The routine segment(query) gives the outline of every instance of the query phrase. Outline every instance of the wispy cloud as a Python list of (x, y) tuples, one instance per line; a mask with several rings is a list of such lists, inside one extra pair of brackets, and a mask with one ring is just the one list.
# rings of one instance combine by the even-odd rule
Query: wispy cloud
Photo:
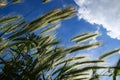
[(92, 24), (96, 24), (101, 25), (107, 30), (107, 36), (108, 34), (111, 38), (115, 38), (120, 40), (120, 0), (74, 0), (79, 7), (78, 12), (79, 19), (81, 19), (81, 18)]
[[(97, 37), (93, 37), (95, 38), (91, 38), (93, 39), (89, 41), (89, 44), (93, 43), (98, 42)], [(97, 27), (97, 31), (96, 29), (95, 33), (100, 34), (99, 31), (100, 27)]]

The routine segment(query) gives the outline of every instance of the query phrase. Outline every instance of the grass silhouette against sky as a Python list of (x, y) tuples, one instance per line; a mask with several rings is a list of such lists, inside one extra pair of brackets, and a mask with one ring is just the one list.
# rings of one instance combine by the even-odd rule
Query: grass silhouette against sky
[[(93, 25), (87, 22), (86, 20), (82, 19), (80, 19), (79, 21), (78, 16), (76, 16), (68, 20), (64, 21), (61, 22), (61, 26), (58, 30), (57, 28), (56, 34), (57, 32), (56, 37), (60, 38), (62, 43), (67, 47), (67, 46), (71, 46), (72, 44), (73, 43), (69, 43), (70, 38), (71, 38), (76, 35), (81, 33), (88, 32), (92, 32), (90, 31), (94, 32), (98, 31), (102, 34), (97, 39), (93, 39), (93, 41), (97, 41), (96, 40), (100, 41), (103, 45), (96, 49), (94, 49), (89, 52), (85, 51), (84, 53), (88, 53), (93, 57), (97, 57), (106, 52), (110, 50), (114, 50), (112, 49), (120, 47), (120, 40), (114, 39), (109, 37), (106, 32), (107, 32), (105, 28), (104, 28), (100, 25), (101, 26), (97, 25)], [(43, 1), (39, 0), (35, 0), (37, 1), (31, 0), (26, 0), (22, 3), (13, 5), (9, 5), (5, 7), (1, 7), (0, 10), (0, 16), (8, 15), (11, 14), (11, 15), (18, 14), (22, 14), (28, 22), (36, 18), (40, 15), (45, 13), (51, 10), (67, 6), (69, 5), (76, 6), (77, 9), (80, 7), (77, 5), (76, 4), (73, 0), (53, 0), (50, 2), (46, 4), (42, 5), (41, 2)], [(116, 55), (111, 57), (110, 60), (108, 58), (108, 61), (115, 62), (114, 60), (118, 57), (120, 56), (116, 56), (119, 54)], [(37, 32), (36, 33), (37, 35)], [(112, 58), (112, 61), (111, 60)]]

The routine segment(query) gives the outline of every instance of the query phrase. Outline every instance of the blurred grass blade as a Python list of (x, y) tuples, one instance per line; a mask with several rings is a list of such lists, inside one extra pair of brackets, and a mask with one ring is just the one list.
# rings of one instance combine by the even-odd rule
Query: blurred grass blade
[(119, 52), (120, 50), (120, 48), (116, 49), (107, 53), (106, 53), (99, 57), (101, 58), (98, 59), (103, 59), (111, 55)]
[(69, 51), (70, 53), (82, 50), (93, 48), (100, 46), (100, 43), (98, 42), (94, 43), (81, 46), (78, 46), (66, 49), (66, 51)]
[[(54, 10), (50, 12), (45, 14), (47, 16), (42, 16), (35, 20), (30, 23), (27, 29), (30, 31), (32, 31), (32, 32), (44, 27), (49, 24), (51, 23), (55, 23), (61, 20), (65, 19), (74, 15), (75, 13), (75, 9), (72, 7), (67, 7), (63, 9), (58, 9), (56, 13), (55, 11), (57, 10), (54, 11)], [(34, 26), (34, 27), (33, 28), (33, 26)]]
[(78, 74), (66, 75), (65, 74), (65, 78), (77, 77), (80, 76), (78, 77), (82, 76), (85, 76), (90, 74), (88, 73), (76, 73)]
[[(80, 62), (76, 62), (70, 65), (66, 65), (66, 68), (65, 66), (63, 73), (64, 71), (63, 75), (64, 74), (69, 71), (73, 70), (74, 68), (74, 67), (79, 66), (83, 64), (96, 63), (97, 63), (101, 62), (100, 63), (105, 61), (101, 61), (98, 60), (94, 61), (96, 60), (92, 61), (86, 61)], [(60, 72), (61, 68), (58, 69), (52, 73), (54, 75), (59, 72)], [(79, 73), (78, 71), (77, 73)], [(58, 64), (58, 66), (59, 66), (59, 65)], [(80, 70), (81, 70), (81, 69), (80, 68)], [(66, 74), (66, 75), (67, 75), (68, 74)], [(72, 68), (73, 68), (73, 69), (72, 69)]]
[[(119, 70), (115, 68), (113, 72), (113, 80), (117, 80), (117, 76), (119, 76), (120, 70)], [(117, 62), (116, 67), (120, 67), (120, 57), (119, 60)]]
[(11, 27), (9, 27), (5, 30), (1, 32), (3, 33), (0, 33), (0, 37), (1, 37), (9, 31)]
[(12, 4), (14, 4), (23, 2), (23, 0), (12, 0)]
[(70, 41), (75, 41), (82, 37), (87, 36), (85, 35), (89, 35), (89, 33), (85, 33), (80, 35), (79, 35), (72, 38), (71, 39)]
[(71, 70), (69, 69), (76, 67), (74, 66), (79, 66), (83, 64), (89, 64), (94, 63), (92, 64), (96, 63), (100, 63), (105, 61), (96, 60), (92, 60), (94, 61), (89, 61), (77, 62), (67, 67), (67, 70)]
[(66, 62), (72, 62), (76, 60), (79, 60), (85, 58), (85, 56), (82, 56), (78, 57), (73, 57), (69, 59), (63, 61), (56, 64), (55, 66), (58, 65), (62, 64)]
[(95, 33), (84, 37), (82, 37), (82, 38), (77, 40), (76, 42), (79, 43), (84, 42), (88, 40), (98, 36), (100, 34)]
[(8, 4), (6, 0), (0, 0), (0, 7), (3, 7), (7, 5)]
[(9, 28), (11, 28), (12, 24), (6, 24), (8, 25), (4, 25), (0, 27), (0, 32), (4, 31)]
[(55, 25), (42, 31), (41, 34), (42, 34), (53, 31), (57, 29), (57, 27), (58, 29), (60, 25), (56, 24), (58, 25)]
[(41, 2), (46, 3), (52, 1), (50, 0), (44, 0)]
[[(23, 29), (9, 36), (8, 39), (11, 40), (16, 38), (22, 35), (27, 33), (29, 31), (27, 29)], [(23, 25), (24, 27), (28, 25), (26, 24)]]
[(17, 16), (11, 16), (3, 18), (0, 19), (0, 24), (6, 23), (10, 22), (15, 21), (21, 18), (21, 16), (19, 15), (15, 15)]
[(85, 67), (80, 69), (74, 69), (69, 71), (64, 74), (65, 75), (70, 75), (75, 74), (81, 72), (82, 72), (93, 69), (105, 69), (109, 67), (99, 66), (87, 66), (89, 67)]
[(89, 77), (82, 77), (80, 78), (79, 76), (75, 77), (74, 76), (70, 78), (67, 78), (67, 80), (89, 80)]
[(18, 31), (23, 28), (25, 28), (23, 27), (27, 24), (26, 23), (25, 21), (21, 22), (20, 22), (16, 24), (14, 24), (8, 32), (8, 33), (12, 32), (16, 32), (18, 29)]
[(79, 35), (71, 39), (70, 41), (76, 41), (78, 43), (84, 42), (98, 36), (100, 34), (96, 33), (85, 33), (81, 35)]

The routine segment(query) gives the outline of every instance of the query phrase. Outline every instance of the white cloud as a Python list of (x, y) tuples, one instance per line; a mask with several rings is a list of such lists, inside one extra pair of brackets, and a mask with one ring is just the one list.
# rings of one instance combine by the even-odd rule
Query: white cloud
[(111, 38), (115, 38), (120, 40), (120, 0), (73, 0), (75, 1), (78, 6), (79, 4), (78, 15), (80, 20), (81, 18), (92, 24), (96, 24), (101, 25), (107, 30), (107, 36), (108, 34)]

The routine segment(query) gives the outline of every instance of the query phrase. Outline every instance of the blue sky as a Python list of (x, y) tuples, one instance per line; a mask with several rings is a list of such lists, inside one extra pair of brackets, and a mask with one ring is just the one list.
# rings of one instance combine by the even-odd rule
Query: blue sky
[[(111, 4), (111, 5), (107, 5), (110, 7), (113, 4), (109, 3), (111, 1), (108, 0), (106, 0), (102, 6), (103, 1), (105, 0), (100, 0), (96, 1), (95, 3), (91, 2), (91, 4), (88, 4), (87, 1), (89, 0), (58, 0), (54, 0), (48, 3), (43, 5), (41, 4), (41, 0), (25, 0), (25, 2), (20, 4), (10, 5), (9, 5), (6, 7), (4, 7), (0, 8), (0, 15), (17, 14), (22, 14), (28, 22), (36, 18), (42, 14), (43, 14), (53, 9), (55, 9), (63, 7), (70, 5), (76, 6), (78, 10), (78, 14), (81, 16), (76, 16), (68, 20), (63, 21), (61, 22), (61, 26), (58, 30), (57, 28), (57, 37), (61, 39), (61, 41), (65, 46), (69, 46), (73, 44), (69, 42), (70, 38), (78, 34), (80, 34), (86, 32), (95, 32), (99, 27), (99, 31), (102, 35), (97, 38), (97, 40), (104, 44), (100, 47), (96, 49), (91, 49), (93, 50), (86, 52), (93, 56), (97, 57), (104, 53), (105, 52), (112, 50), (116, 48), (120, 48), (120, 42), (119, 35), (114, 36), (110, 34), (108, 36), (108, 29), (113, 35), (116, 31), (114, 31), (117, 30), (119, 30), (120, 28), (119, 26), (117, 26), (119, 20), (117, 20), (118, 17), (119, 19), (119, 15), (117, 18), (115, 15), (116, 19), (116, 21), (113, 14), (113, 20), (114, 21), (109, 20), (112, 19), (107, 17), (112, 15), (105, 15), (101, 17), (104, 17), (107, 21), (106, 23), (102, 22), (102, 19), (96, 16), (99, 16), (97, 15), (96, 15), (94, 10), (98, 11), (97, 10), (97, 9), (92, 7), (96, 7), (96, 6), (88, 7), (95, 4), (96, 5), (98, 5), (97, 7), (101, 6), (100, 7), (101, 12), (100, 12), (101, 14), (103, 10), (105, 3), (107, 3)], [(117, 55), (110, 57), (111, 58), (107, 60), (114, 63), (114, 60), (120, 55), (116, 56)], [(85, 11), (81, 11), (81, 9), (85, 9), (87, 13), (87, 9), (89, 11), (94, 11), (93, 15), (92, 12), (89, 14), (84, 15)], [(90, 21), (88, 17), (85, 16), (92, 16), (91, 19), (96, 20), (94, 21)], [(117, 10), (120, 10), (120, 8), (119, 6), (116, 6), (115, 9), (117, 13)], [(110, 24), (115, 27), (112, 27), (110, 30), (109, 28)], [(114, 4), (115, 2), (120, 0), (114, 0)], [(108, 26), (107, 23), (108, 22), (110, 22)], [(83, 3), (81, 2), (78, 1), (83, 1)], [(100, 3), (101, 5), (99, 5), (97, 4)], [(113, 11), (114, 13), (114, 9), (113, 7)], [(116, 29), (115, 30), (112, 30), (112, 29)], [(106, 5), (105, 8), (107, 8)], [(98, 15), (102, 16), (100, 14)], [(95, 0), (90, 0), (93, 1)], [(95, 19), (98, 18), (100, 19)], [(76, 1), (76, 3), (74, 2)], [(98, 1), (102, 1), (100, 2)], [(118, 9), (116, 8), (118, 7)], [(109, 10), (111, 10), (110, 8)], [(112, 58), (112, 61), (111, 60)]]

